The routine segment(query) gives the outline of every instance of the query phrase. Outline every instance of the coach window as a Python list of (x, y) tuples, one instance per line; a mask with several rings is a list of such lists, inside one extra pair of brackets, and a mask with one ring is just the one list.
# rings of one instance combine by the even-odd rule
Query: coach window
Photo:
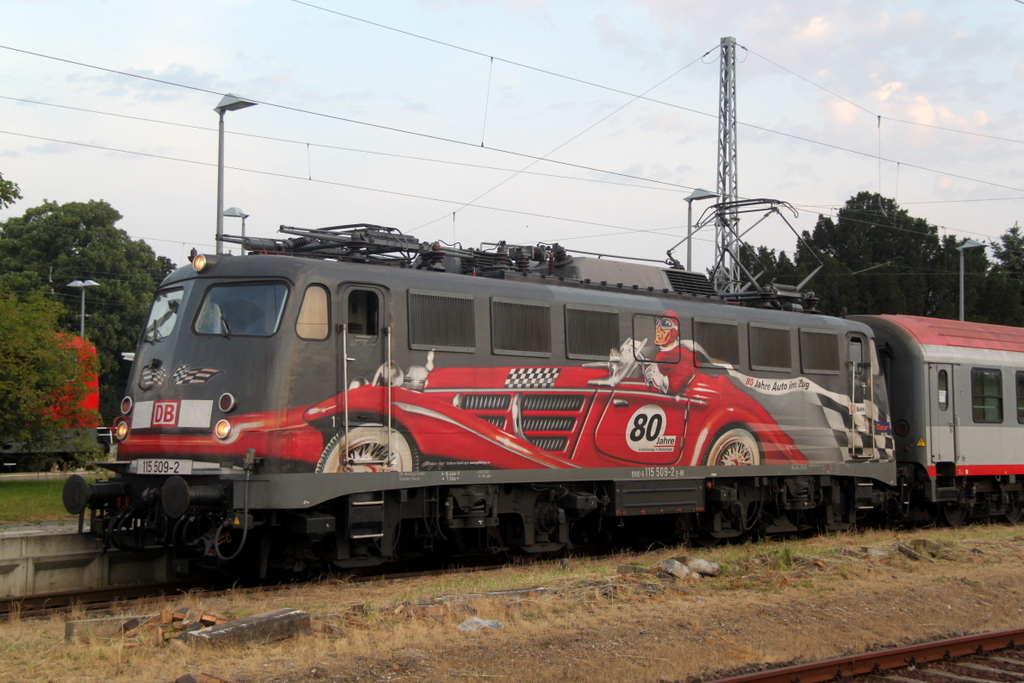
[(1018, 423), (1024, 424), (1024, 372), (1018, 371), (1016, 374), (1016, 388), (1017, 410), (1017, 415)]
[(379, 301), (376, 292), (369, 290), (353, 289), (348, 292), (348, 318), (347, 322), (349, 334), (368, 337), (376, 337), (379, 332)]
[(997, 370), (974, 368), (971, 373), (973, 422), (978, 423), (1002, 423), (1003, 417), (1001, 371)]
[[(944, 369), (938, 371), (937, 378), (937, 401), (939, 409), (943, 411), (947, 410), (949, 404), (948, 387), (948, 372)], [(1020, 385), (1020, 380), (1018, 377), (1018, 388)]]
[(296, 324), (296, 333), (301, 339), (312, 340), (325, 340), (329, 335), (330, 328), (329, 311), (329, 293), (322, 285), (311, 285), (306, 290)]

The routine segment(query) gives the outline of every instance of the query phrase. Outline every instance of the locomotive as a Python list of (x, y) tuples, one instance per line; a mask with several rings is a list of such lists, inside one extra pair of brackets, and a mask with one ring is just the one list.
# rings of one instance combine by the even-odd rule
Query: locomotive
[(747, 307), (717, 296), (706, 276), (675, 268), (570, 253), (559, 245), (490, 245), (476, 250), (426, 243), (390, 228), (361, 224), (318, 229), (280, 228), (292, 238), (239, 238), (248, 256), (195, 256), (161, 283), (136, 352), (128, 388), (113, 428), (119, 460), (100, 464), (113, 474), (97, 484), (72, 476), (64, 490), (64, 507), (108, 546), (131, 550), (168, 549), (182, 572), (231, 561), (258, 568), (300, 568), (314, 562), (344, 568), (371, 566), (401, 558), (489, 553), (547, 554), (589, 544), (650, 539), (710, 543), (751, 534), (848, 529), (869, 515), (960, 523), (971, 517), (1021, 518), (1023, 464), (1015, 461), (1001, 398), (1016, 386), (1019, 423), (1024, 421), (1024, 331), (903, 316), (829, 317), (816, 311), (813, 295), (766, 291)]

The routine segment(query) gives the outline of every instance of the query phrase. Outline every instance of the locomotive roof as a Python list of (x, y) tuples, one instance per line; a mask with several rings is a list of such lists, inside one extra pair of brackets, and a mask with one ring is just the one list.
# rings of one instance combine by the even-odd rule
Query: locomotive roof
[(903, 315), (882, 315), (877, 317), (895, 324), (911, 335), (920, 345), (945, 346), (1003, 351), (1024, 353), (1024, 328), (1009, 327), (980, 323), (965, 322), (943, 319)]

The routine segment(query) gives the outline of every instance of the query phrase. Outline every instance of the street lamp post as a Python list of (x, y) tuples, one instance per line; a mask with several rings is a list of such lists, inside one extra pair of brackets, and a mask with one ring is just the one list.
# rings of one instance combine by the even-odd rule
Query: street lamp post
[(84, 281), (80, 280), (73, 281), (66, 286), (80, 289), (80, 336), (84, 338), (85, 334), (85, 288), (90, 287), (100, 286), (98, 283), (90, 279)]
[(233, 111), (257, 105), (255, 103), (227, 93), (215, 109), (219, 116), (218, 161), (217, 217), (216, 230), (216, 254), (223, 254), (223, 248), (221, 240), (223, 232), (223, 222), (224, 166), (224, 115), (226, 111)]
[(685, 199), (688, 205), (687, 226), (687, 254), (686, 267), (687, 271), (692, 271), (692, 202), (696, 200), (713, 198), (717, 198), (718, 194), (703, 189), (697, 188)]
[(984, 243), (970, 239), (966, 239), (957, 249), (960, 253), (960, 259), (959, 302), (959, 320), (964, 322), (965, 318), (964, 270), (965, 272), (964, 259), (964, 251), (970, 248), (983, 247), (988, 246)]
[[(250, 216), (237, 207), (231, 207), (224, 211), (222, 215), (225, 217), (234, 217), (241, 218), (241, 236), (244, 242), (245, 234), (245, 220)], [(243, 248), (243, 254), (244, 252), (244, 246)]]

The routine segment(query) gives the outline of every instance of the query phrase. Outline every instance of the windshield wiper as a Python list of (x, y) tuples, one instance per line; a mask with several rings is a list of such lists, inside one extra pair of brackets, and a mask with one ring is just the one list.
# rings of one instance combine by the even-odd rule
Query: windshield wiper
[(219, 309), (218, 312), (220, 321), (224, 330), (223, 337), (230, 339), (230, 333), (231, 335), (230, 327), (227, 321), (222, 309)]

